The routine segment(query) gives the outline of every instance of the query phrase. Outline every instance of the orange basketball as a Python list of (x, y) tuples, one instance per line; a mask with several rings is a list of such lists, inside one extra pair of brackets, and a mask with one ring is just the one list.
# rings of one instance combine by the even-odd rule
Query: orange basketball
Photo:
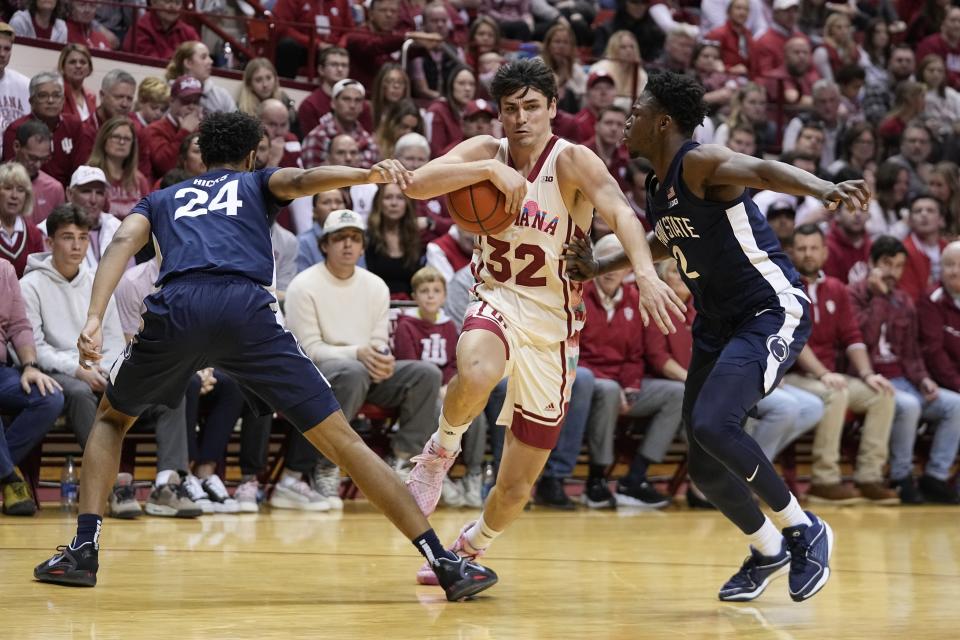
[(447, 195), (448, 203), (448, 210), (455, 223), (461, 228), (472, 233), (482, 235), (490, 235), (499, 233), (510, 227), (515, 218), (505, 211), (505, 195), (489, 181), (484, 181), (460, 189)]

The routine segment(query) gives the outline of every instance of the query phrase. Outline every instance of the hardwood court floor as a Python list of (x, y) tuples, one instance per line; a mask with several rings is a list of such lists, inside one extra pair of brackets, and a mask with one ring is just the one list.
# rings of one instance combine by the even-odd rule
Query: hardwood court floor
[[(837, 534), (833, 577), (824, 591), (802, 605), (789, 600), (784, 578), (753, 604), (719, 603), (715, 593), (745, 557), (744, 540), (717, 514), (678, 510), (662, 513), (526, 512), (484, 559), (500, 576), (501, 582), (475, 602), (447, 603), (438, 589), (413, 584), (420, 560), (414, 548), (364, 503), (352, 503), (341, 516), (279, 512), (235, 516), (217, 515), (186, 522), (146, 517), (130, 522), (106, 519), (102, 539), (100, 583), (95, 589), (68, 589), (32, 582), (32, 568), (73, 534), (74, 521), (50, 508), (34, 519), (0, 518), (0, 637), (5, 640), (71, 638), (165, 638), (170, 640), (220, 638), (451, 638), (473, 640), (513, 638), (656, 639), (746, 638), (799, 639), (957, 638), (960, 634), (960, 509), (938, 507), (821, 509)], [(472, 512), (441, 510), (432, 520), (444, 540), (449, 541)]]

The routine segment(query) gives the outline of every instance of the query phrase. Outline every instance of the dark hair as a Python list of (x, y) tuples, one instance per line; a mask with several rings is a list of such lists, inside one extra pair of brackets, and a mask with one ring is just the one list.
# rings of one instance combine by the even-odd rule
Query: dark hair
[(813, 163), (819, 166), (820, 158), (809, 153), (793, 150), (784, 152), (778, 157), (779, 161), (787, 164), (794, 165), (797, 160), (801, 160)]
[(751, 126), (739, 123), (729, 128), (729, 132), (728, 139), (733, 137), (733, 134), (737, 132), (743, 133), (747, 133), (756, 140), (757, 136), (756, 130)]
[(924, 191), (919, 193), (909, 200), (908, 210), (912, 213), (913, 207), (915, 203), (921, 200), (930, 200), (936, 203), (937, 209), (942, 218), (944, 215), (944, 210), (943, 203), (938, 199), (928, 192)]
[(17, 131), (16, 136), (16, 140), (21, 146), (25, 146), (28, 142), (30, 138), (39, 137), (44, 141), (50, 140), (52, 136), (50, 129), (45, 123), (39, 120), (31, 118), (22, 124)]
[(805, 116), (801, 116), (801, 127), (798, 133), (808, 129), (819, 131), (824, 134), (826, 130), (823, 122), (817, 115), (807, 115)]
[[(423, 246), (417, 224), (417, 216), (414, 204), (410, 198), (403, 194), (405, 202), (405, 213), (398, 223), (400, 244), (403, 254), (401, 261), (406, 268), (412, 269), (418, 265), (423, 254)], [(367, 241), (371, 250), (384, 256), (389, 255), (385, 238), (385, 219), (383, 215), (383, 200), (388, 184), (380, 184), (374, 197), (370, 214), (368, 220)]]
[(656, 101), (664, 112), (673, 119), (681, 133), (686, 136), (691, 136), (696, 128), (702, 124), (707, 112), (707, 107), (703, 100), (705, 89), (695, 78), (667, 71), (651, 71), (644, 92), (650, 94)]
[(878, 137), (873, 125), (865, 121), (857, 121), (849, 125), (844, 132), (842, 138), (840, 145), (844, 159), (849, 160), (851, 156), (851, 151), (858, 138), (864, 133), (869, 132), (874, 140), (875, 150), (875, 156)]
[(182, 169), (185, 160), (194, 140), (199, 138), (200, 135), (199, 131), (192, 132), (182, 139), (178, 149), (178, 162), (177, 167)]
[(161, 179), (159, 184), (160, 190), (188, 180), (194, 177), (192, 174), (181, 168), (174, 168), (167, 172)]
[(613, 112), (618, 113), (626, 117), (629, 115), (626, 109), (620, 106), (616, 105), (612, 105), (603, 108), (598, 112), (597, 119), (597, 123), (601, 120), (605, 114), (609, 112)]
[(806, 223), (795, 228), (794, 232), (794, 236), (801, 235), (805, 236), (814, 235), (819, 235), (822, 239), (826, 238), (821, 228), (816, 223)]
[(835, 72), (834, 77), (835, 82), (839, 85), (843, 85), (851, 82), (855, 80), (865, 80), (866, 76), (866, 73), (864, 68), (858, 64), (848, 64), (841, 67)]
[(316, 60), (317, 67), (325, 66), (328, 58), (334, 55), (340, 55), (349, 58), (349, 51), (341, 47), (333, 46), (323, 49), (321, 49), (317, 56), (317, 62)]
[(832, 177), (834, 182), (841, 182), (853, 180), (860, 180), (864, 179), (863, 173), (850, 165), (845, 165), (838, 170)]
[(885, 235), (881, 235), (873, 241), (870, 252), (870, 259), (874, 264), (884, 257), (894, 257), (899, 254), (907, 254), (905, 247), (901, 241), (893, 236)]
[(83, 212), (76, 206), (70, 203), (65, 203), (55, 207), (46, 220), (46, 226), (47, 236), (52, 239), (55, 235), (58, 229), (71, 225), (74, 225), (88, 231), (91, 227), (91, 222)]
[(555, 74), (540, 58), (530, 58), (517, 60), (503, 65), (496, 73), (491, 83), (490, 92), (499, 109), (503, 108), (500, 100), (524, 88), (531, 88), (545, 95), (548, 107), (557, 97), (557, 90)]
[(241, 112), (213, 113), (206, 116), (200, 125), (199, 144), (203, 161), (208, 168), (226, 164), (233, 164), (241, 162), (252, 152), (256, 151), (262, 136), (262, 124), (258, 119)]

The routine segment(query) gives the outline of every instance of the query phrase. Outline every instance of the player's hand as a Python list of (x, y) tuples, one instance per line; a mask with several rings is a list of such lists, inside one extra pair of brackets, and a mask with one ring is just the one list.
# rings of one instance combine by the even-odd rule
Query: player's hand
[(867, 210), (872, 197), (869, 188), (864, 180), (848, 180), (831, 186), (820, 198), (832, 212), (842, 205), (855, 212)]
[(828, 371), (821, 376), (819, 380), (829, 389), (837, 391), (844, 391), (847, 387), (847, 383), (845, 378), (843, 375)]
[(95, 317), (88, 317), (79, 337), (77, 344), (79, 355), (79, 364), (81, 368), (88, 369), (102, 359), (102, 332), (100, 320)]
[(576, 281), (588, 281), (599, 275), (599, 263), (593, 255), (592, 244), (587, 237), (574, 237), (570, 242), (564, 245), (563, 258), (565, 262), (565, 269), (567, 276)]
[(926, 402), (933, 402), (939, 397), (939, 386), (931, 378), (924, 378), (921, 382), (919, 388)]
[(392, 159), (388, 159), (375, 164), (369, 171), (368, 178), (368, 182), (373, 184), (394, 183), (401, 187), (400, 188), (405, 190), (413, 182), (413, 173), (405, 168), (399, 161)]
[(639, 290), (639, 309), (644, 326), (648, 326), (652, 318), (659, 330), (665, 335), (675, 333), (676, 328), (670, 316), (674, 315), (681, 319), (685, 319), (686, 307), (673, 290), (662, 280), (658, 277), (655, 271), (645, 272), (635, 271), (636, 283)]
[(865, 376), (863, 380), (870, 388), (879, 393), (887, 395), (891, 395), (895, 393), (895, 389), (888, 379), (882, 375), (875, 373)]
[(30, 385), (35, 385), (42, 396), (46, 396), (48, 392), (52, 394), (58, 390), (62, 390), (62, 386), (54, 379), (38, 369), (31, 366), (24, 369), (21, 375), (21, 387), (26, 395), (31, 393)]
[(87, 368), (79, 367), (75, 372), (75, 377), (87, 384), (94, 393), (101, 393), (105, 391), (107, 384), (106, 376), (97, 368)]
[(196, 372), (201, 381), (200, 395), (202, 396), (212, 391), (215, 386), (218, 382), (214, 375), (214, 368), (207, 368)]
[(501, 162), (492, 161), (490, 180), (499, 190), (505, 194), (505, 210), (512, 216), (516, 216), (519, 212), (526, 197), (528, 184), (526, 179), (514, 169)]

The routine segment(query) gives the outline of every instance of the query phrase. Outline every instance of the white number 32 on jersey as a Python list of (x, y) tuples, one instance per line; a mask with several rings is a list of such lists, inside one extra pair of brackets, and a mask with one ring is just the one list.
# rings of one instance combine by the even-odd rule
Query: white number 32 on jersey
[(238, 215), (238, 209), (244, 205), (238, 198), (238, 180), (231, 180), (223, 185), (210, 203), (208, 207), (204, 207), (210, 194), (202, 190), (190, 187), (180, 188), (175, 195), (175, 199), (179, 201), (184, 198), (189, 198), (185, 204), (177, 208), (174, 216), (174, 220), (184, 217), (196, 217), (205, 215), (211, 212), (224, 210), (225, 215), (232, 216)]

